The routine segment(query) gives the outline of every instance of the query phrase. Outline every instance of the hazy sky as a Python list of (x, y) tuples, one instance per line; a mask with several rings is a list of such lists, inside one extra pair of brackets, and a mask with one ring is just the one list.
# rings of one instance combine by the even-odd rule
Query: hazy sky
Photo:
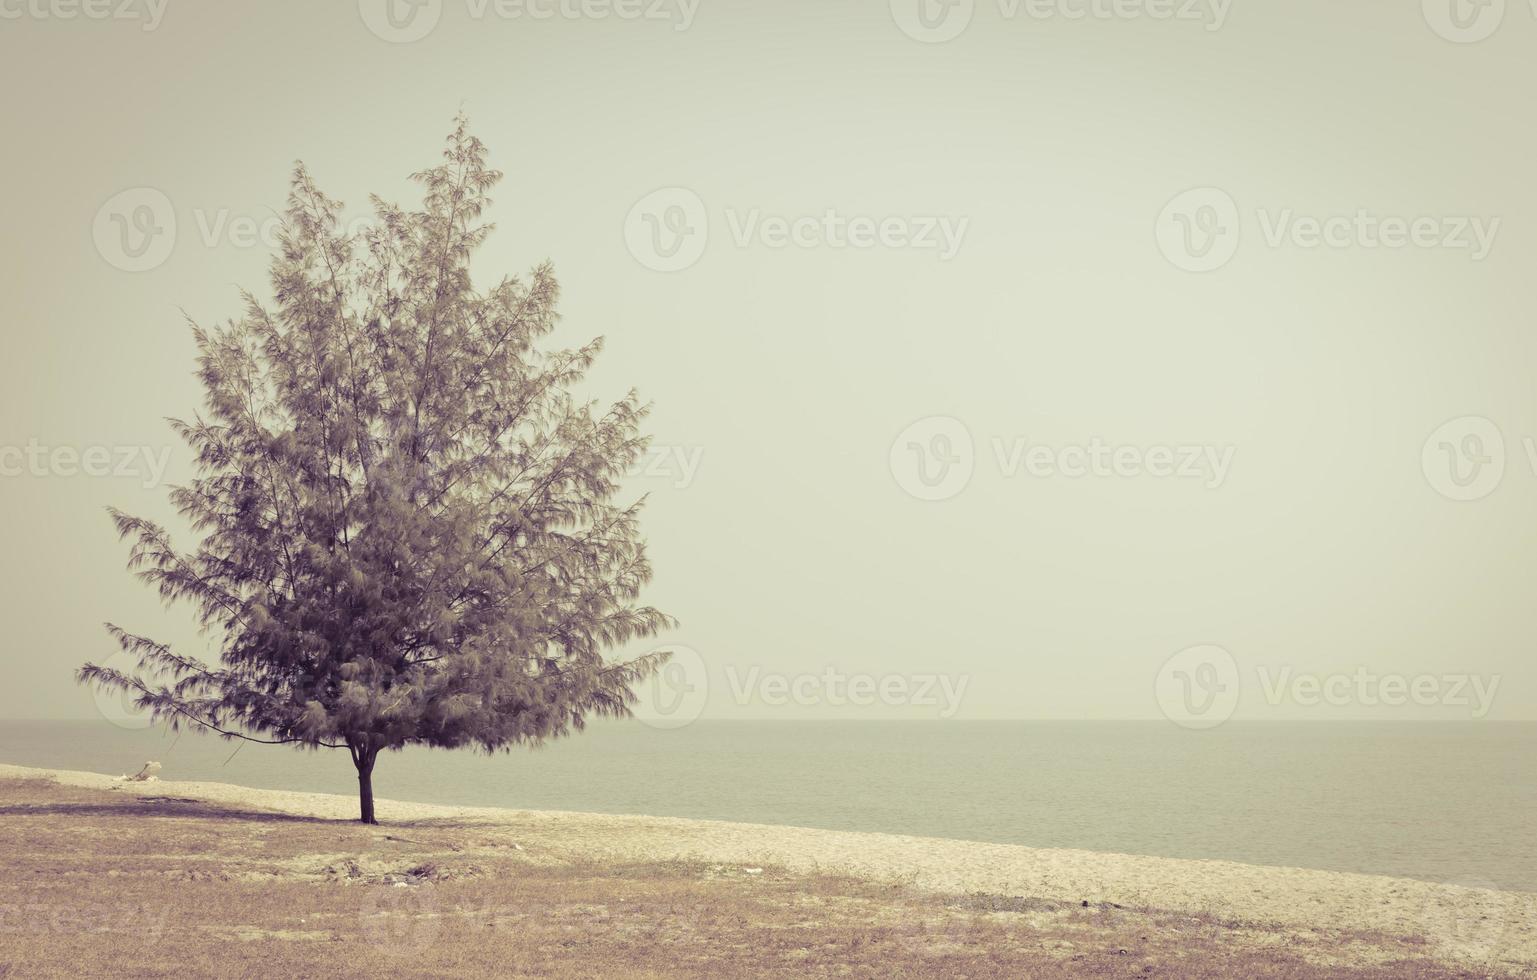
[(410, 204), (409, 172), (432, 164), (461, 106), (507, 176), (490, 215), (500, 228), (476, 264), (484, 280), (551, 258), (564, 288), (562, 339), (609, 338), (591, 392), (615, 398), (633, 384), (652, 400), (657, 457), (633, 482), (653, 500), (645, 522), (657, 575), (649, 599), (681, 619), (682, 683), (708, 693), (686, 716), (1149, 718), (1537, 718), (1534, 581), (1537, 493), (1531, 268), (1537, 260), (1530, 98), (1537, 75), (1537, 18), (1525, 3), (1121, 0), (970, 0), (918, 10), (916, 0), (623, 0), (402, 3), (393, 19), (376, 3), (126, 1), (0, 0), (6, 214), (0, 501), (3, 506), (3, 717), (94, 717), (73, 668), (111, 655), (104, 619), (205, 652), (213, 647), (127, 574), (104, 505), (169, 520), (165, 485), (187, 477), (189, 456), (161, 420), (200, 407), (184, 313), (207, 324), (239, 313), (239, 286), (266, 293), (267, 230), (296, 158), (359, 216), (371, 191)]

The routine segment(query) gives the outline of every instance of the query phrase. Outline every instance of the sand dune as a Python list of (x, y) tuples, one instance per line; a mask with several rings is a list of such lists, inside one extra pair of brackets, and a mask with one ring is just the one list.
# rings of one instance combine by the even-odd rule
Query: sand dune
[[(847, 874), (877, 881), (899, 881), (945, 894), (984, 893), (1215, 915), (1231, 922), (1277, 925), (1309, 932), (1375, 932), (1396, 937), (1422, 937), (1438, 959), (1487, 968), (1537, 968), (1537, 894), (1306, 869), (1263, 867), (1223, 861), (1175, 859), (904, 836), (672, 818), (447, 806), (380, 800), (378, 813), (385, 825), (440, 821), (505, 827), (517, 840), (537, 840), (545, 853), (598, 860), (690, 860)], [(127, 788), (138, 795), (182, 797), (230, 806), (326, 818), (353, 819), (357, 802), (346, 796), (255, 789), (219, 783), (157, 781), (127, 784), (110, 775), (0, 765), (0, 778), (47, 777), (65, 785), (96, 789)]]

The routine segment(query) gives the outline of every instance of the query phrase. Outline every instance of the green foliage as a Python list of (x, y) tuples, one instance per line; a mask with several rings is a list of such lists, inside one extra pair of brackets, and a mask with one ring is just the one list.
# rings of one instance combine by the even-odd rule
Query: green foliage
[(666, 654), (610, 664), (604, 651), (671, 625), (667, 616), (636, 601), (650, 574), (634, 504), (614, 504), (618, 482), (645, 449), (639, 426), (646, 412), (633, 391), (606, 410), (571, 393), (601, 349), (601, 338), (572, 351), (540, 348), (556, 321), (557, 284), (547, 264), (478, 293), (470, 282), (470, 257), (492, 229), (479, 219), (499, 178), (461, 117), (438, 166), (413, 176), (425, 190), (422, 210), (406, 211), (373, 197), (377, 225), (351, 236), (338, 230), (339, 204), (320, 193), (301, 164), (293, 175), (280, 254), (271, 262), (272, 306), (245, 294), (245, 317), (214, 330), (194, 329), (207, 410), (175, 428), (196, 454), (198, 477), (172, 492), (172, 502), (203, 538), (194, 553), (176, 551), (162, 526), (113, 510), (119, 534), (132, 543), (130, 566), (168, 602), (187, 601), (222, 639), (221, 664), (207, 664), (109, 624), (109, 631), (140, 665), (136, 673), (85, 664), (81, 681), (128, 692), (160, 721), (265, 741), (348, 748), (361, 769), (381, 751), (412, 743), (493, 750), (566, 733), (590, 714), (627, 715), (634, 684), (659, 667)]

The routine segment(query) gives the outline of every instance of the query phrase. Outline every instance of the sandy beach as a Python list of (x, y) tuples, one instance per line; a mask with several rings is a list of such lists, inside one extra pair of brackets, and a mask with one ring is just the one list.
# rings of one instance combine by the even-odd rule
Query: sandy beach
[[(910, 888), (935, 895), (1012, 897), (1064, 906), (1150, 910), (1206, 917), (1268, 938), (1257, 941), (1314, 945), (1343, 964), (1385, 963), (1401, 955), (1406, 942), (1425, 959), (1476, 975), (1521, 975), (1537, 969), (1537, 895), (1367, 875), (913, 837), (671, 818), (458, 807), (380, 800), (381, 832), (395, 827), (472, 829), (549, 862), (645, 863), (688, 862), (709, 866), (775, 870), (794, 875), (833, 875)], [(346, 822), (355, 815), (356, 800), (347, 796), (262, 790), (217, 783), (159, 781), (129, 782), (104, 774), (0, 766), (0, 780), (48, 780), (59, 786), (121, 794), (145, 801), (198, 802), (222, 808)]]

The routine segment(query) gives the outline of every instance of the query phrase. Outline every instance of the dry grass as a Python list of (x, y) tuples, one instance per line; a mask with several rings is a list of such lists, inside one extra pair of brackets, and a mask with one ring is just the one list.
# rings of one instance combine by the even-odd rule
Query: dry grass
[(990, 896), (942, 897), (899, 886), (720, 865), (575, 863), (530, 838), (523, 844), (493, 827), (428, 821), (383, 828), (230, 809), (192, 801), (70, 788), (42, 780), (0, 780), (0, 851), (7, 855), (0, 887), (0, 977), (65, 976), (696, 977), (1010, 977), (1349, 978), (1478, 976), (1431, 962), (1425, 943), (1338, 932), (1286, 930), (1199, 916)]

